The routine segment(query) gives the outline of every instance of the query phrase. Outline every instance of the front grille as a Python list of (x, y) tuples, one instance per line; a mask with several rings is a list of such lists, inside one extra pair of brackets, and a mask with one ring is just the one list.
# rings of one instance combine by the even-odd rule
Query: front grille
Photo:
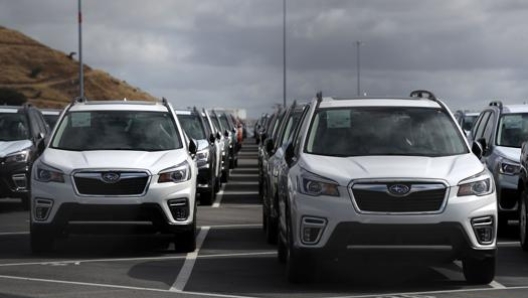
[[(446, 194), (446, 188), (444, 184), (438, 183), (431, 183), (407, 182), (402, 183), (398, 182), (376, 183), (368, 183), (354, 184), (352, 187), (353, 198), (358, 209), (363, 212), (398, 213), (429, 212), (439, 212), (443, 206)], [(395, 185), (405, 185), (410, 191), (405, 194), (393, 194), (388, 190)]]
[[(112, 171), (101, 171), (99, 172), (79, 172), (74, 175), (74, 183), (79, 194), (84, 195), (141, 195), (145, 192), (149, 179), (149, 175), (144, 172), (134, 172)], [(107, 174), (113, 174), (118, 175), (117, 181), (106, 181), (103, 177)]]

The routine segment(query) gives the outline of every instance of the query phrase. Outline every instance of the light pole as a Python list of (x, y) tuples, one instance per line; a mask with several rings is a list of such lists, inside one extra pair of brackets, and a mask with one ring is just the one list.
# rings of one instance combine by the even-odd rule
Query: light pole
[(362, 43), (360, 40), (358, 40), (356, 41), (357, 51), (357, 96), (359, 97), (361, 96), (360, 81), (360, 47)]
[(82, 11), (81, 0), (78, 0), (78, 20), (79, 40), (78, 44), (79, 48), (79, 76), (80, 96), (81, 101), (84, 97), (84, 81), (83, 70), (82, 49)]
[(286, 107), (286, 0), (283, 0), (283, 105), (285, 109)]

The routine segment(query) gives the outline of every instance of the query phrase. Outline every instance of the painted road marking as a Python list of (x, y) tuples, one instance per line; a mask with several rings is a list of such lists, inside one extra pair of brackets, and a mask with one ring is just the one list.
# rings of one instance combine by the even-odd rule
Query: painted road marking
[(229, 175), (232, 177), (258, 177), (258, 174), (241, 173), (240, 174), (238, 173), (233, 173)]
[(221, 187), (221, 188), (217, 194), (216, 193), (216, 198), (214, 204), (211, 206), (214, 208), (219, 208), (220, 206), (221, 201), (224, 193), (225, 185), (227, 184), (223, 184)]
[(223, 193), (224, 197), (226, 195), (258, 195), (258, 191), (224, 191)]
[(229, 185), (233, 185), (237, 186), (242, 185), (257, 185), (259, 184), (258, 181), (232, 181), (234, 182), (229, 182)]
[(29, 234), (29, 231), (22, 231), (20, 232), (2, 232), (1, 231), (0, 236), (4, 236), (19, 235), (25, 235)]
[(192, 252), (188, 253), (185, 262), (178, 275), (173, 285), (171, 286), (170, 291), (175, 292), (182, 292), (185, 286), (188, 281), (197, 258), (200, 249), (206, 237), (210, 227), (206, 226), (201, 228), (199, 233), (196, 239), (196, 249)]
[(520, 247), (520, 245), (519, 241), (500, 241), (502, 242), (497, 242), (497, 245), (500, 247)]

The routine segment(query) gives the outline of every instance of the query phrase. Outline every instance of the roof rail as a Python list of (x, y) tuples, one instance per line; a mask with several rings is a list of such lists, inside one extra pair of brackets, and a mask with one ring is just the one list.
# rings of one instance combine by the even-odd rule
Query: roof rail
[(446, 105), (435, 96), (431, 91), (425, 90), (415, 90), (410, 93), (410, 97), (413, 98), (425, 98), (433, 101), (439, 104), (442, 109), (446, 111), (450, 111), (449, 110)]
[(170, 111), (169, 104), (168, 105), (168, 100), (164, 97), (162, 97), (162, 101), (161, 99), (163, 105)]
[(317, 101), (315, 109), (317, 110), (318, 109), (321, 102), (323, 98), (322, 93), (322, 91), (320, 91), (316, 93), (316, 97)]
[(503, 107), (502, 101), (498, 100), (496, 101), (494, 101), (490, 102), (489, 106), (497, 106), (501, 111)]

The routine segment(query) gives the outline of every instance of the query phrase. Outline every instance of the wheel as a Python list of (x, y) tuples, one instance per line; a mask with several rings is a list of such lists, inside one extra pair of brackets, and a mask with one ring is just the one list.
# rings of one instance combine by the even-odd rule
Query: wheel
[(221, 179), (217, 177), (216, 179), (215, 177), (215, 181), (214, 192), (217, 193), (220, 191), (221, 185), (222, 184)]
[(277, 250), (278, 253), (277, 254), (278, 261), (283, 264), (285, 264), (287, 261), (287, 254), (288, 254), (287, 250), (287, 246), (282, 239), (282, 237), (278, 237)]
[(521, 196), (519, 210), (519, 237), (521, 246), (524, 251), (528, 251), (528, 229), (527, 224), (528, 216), (527, 212), (528, 212), (527, 204), (526, 199), (527, 201), (527, 195), (526, 190), (523, 190)]
[(235, 161), (235, 167), (238, 167), (238, 157)]
[(54, 250), (55, 237), (53, 233), (45, 229), (34, 227), (32, 224), (30, 227), (30, 243), (31, 251), (36, 254), (50, 252)]
[(175, 252), (182, 252), (186, 253), (193, 252), (196, 248), (196, 212), (195, 210), (193, 222), (190, 226), (188, 230), (181, 232), (174, 234)]
[(222, 170), (221, 182), (226, 183), (228, 182), (229, 176), (229, 171), (227, 168), (226, 170)]
[(277, 244), (278, 224), (276, 219), (274, 220), (269, 214), (265, 217), (267, 217), (266, 221), (267, 223), (265, 232), (266, 234), (266, 239), (267, 243), (272, 244)]
[(262, 224), (263, 222), (262, 226), (264, 233), (266, 233), (267, 227), (267, 216), (265, 211), (265, 207), (263, 204), (262, 208), (263, 206), (262, 213)]
[(509, 228), (508, 219), (508, 217), (504, 214), (503, 213), (502, 217), (500, 213), (498, 216), (498, 233), (507, 233)]
[(208, 206), (212, 205), (215, 199), (215, 192), (212, 190), (207, 190), (209, 191), (204, 191), (200, 193), (200, 203), (203, 205)]
[(229, 169), (234, 169), (235, 167), (235, 162), (234, 158), (233, 158), (229, 160)]
[(22, 207), (24, 211), (29, 211), (30, 209), (30, 199), (29, 195), (25, 195), (21, 197), (21, 199)]
[(493, 281), (495, 275), (496, 261), (495, 257), (491, 257), (480, 260), (474, 259), (469, 259), (463, 260), (463, 272), (466, 279), (468, 283), (473, 284), (488, 284)]

